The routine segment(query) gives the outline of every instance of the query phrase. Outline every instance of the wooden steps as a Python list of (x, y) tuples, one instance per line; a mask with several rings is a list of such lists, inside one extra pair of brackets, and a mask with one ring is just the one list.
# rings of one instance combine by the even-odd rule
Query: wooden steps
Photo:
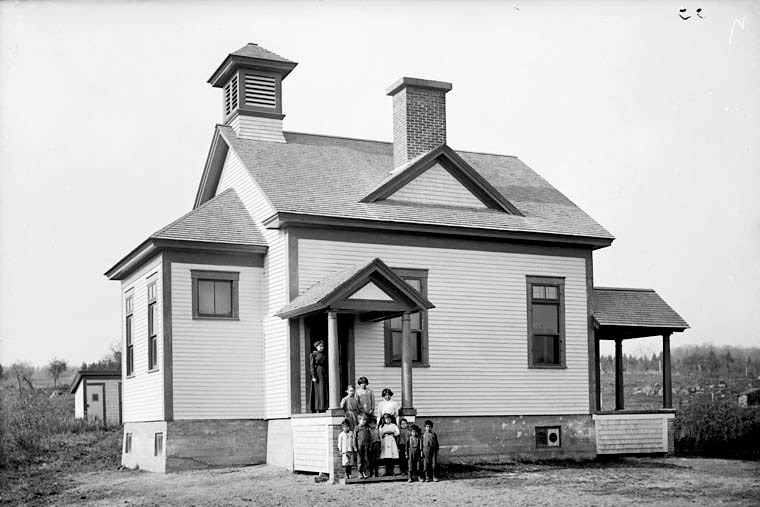
[(362, 484), (369, 483), (392, 482), (406, 482), (409, 477), (405, 474), (386, 476), (372, 477), (364, 479), (361, 479), (358, 474), (352, 474), (352, 478), (348, 479), (344, 478), (340, 479), (340, 484)]

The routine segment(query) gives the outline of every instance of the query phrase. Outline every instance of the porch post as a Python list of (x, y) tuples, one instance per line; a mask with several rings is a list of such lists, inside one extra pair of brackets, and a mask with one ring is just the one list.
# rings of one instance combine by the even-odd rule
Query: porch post
[(328, 335), (327, 344), (328, 366), (328, 409), (339, 409), (339, 404), (338, 392), (340, 383), (339, 378), (339, 354), (337, 324), (337, 314), (333, 311), (328, 311)]
[(624, 393), (623, 370), (623, 362), (622, 339), (616, 337), (615, 342), (615, 401), (615, 410), (624, 410)]
[(672, 387), (671, 370), (670, 347), (670, 333), (662, 334), (662, 356), (663, 390), (663, 408), (667, 409), (672, 408)]
[(411, 318), (409, 312), (405, 312), (402, 317), (402, 365), (401, 372), (402, 394), (402, 409), (411, 409), (413, 405), (412, 370), (411, 345)]
[(600, 356), (600, 340), (596, 335), (594, 338), (595, 345), (594, 358), (594, 376), (595, 384), (594, 388), (595, 400), (595, 405), (594, 410), (598, 412), (602, 410), (601, 397), (601, 379)]

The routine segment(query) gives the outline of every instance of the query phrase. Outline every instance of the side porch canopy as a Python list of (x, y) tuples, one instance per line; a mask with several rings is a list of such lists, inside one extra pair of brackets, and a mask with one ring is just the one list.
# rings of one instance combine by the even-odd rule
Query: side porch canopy
[[(682, 332), (689, 327), (685, 320), (677, 313), (652, 289), (642, 289), (594, 287), (594, 311), (593, 318), (596, 340), (615, 340), (615, 373), (616, 397), (615, 410), (624, 410), (623, 381), (623, 365), (622, 340), (653, 336), (662, 336), (663, 409), (672, 409), (672, 390), (670, 352), (670, 335), (675, 332)], [(595, 363), (596, 373), (596, 408), (601, 407), (601, 398), (599, 348), (597, 342)]]
[(402, 409), (409, 413), (413, 412), (412, 387), (411, 331), (410, 318), (411, 313), (434, 308), (433, 304), (400, 277), (378, 257), (370, 261), (341, 270), (325, 277), (282, 308), (276, 315), (284, 319), (298, 318), (326, 311), (328, 318), (328, 337), (327, 344), (329, 393), (328, 397), (329, 409), (339, 408), (339, 394), (336, 387), (339, 383), (339, 356), (337, 326), (337, 313), (356, 314), (360, 320), (374, 322), (402, 316)]

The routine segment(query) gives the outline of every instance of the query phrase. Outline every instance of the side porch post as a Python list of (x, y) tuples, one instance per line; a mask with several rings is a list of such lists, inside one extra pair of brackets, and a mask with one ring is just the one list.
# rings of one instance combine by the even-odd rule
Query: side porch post
[(409, 312), (405, 312), (402, 317), (402, 365), (401, 372), (402, 394), (402, 409), (403, 415), (415, 415), (413, 407), (413, 387), (412, 374), (411, 323), (411, 317)]
[(622, 339), (618, 338), (615, 338), (615, 410), (624, 410), (624, 392), (623, 369)]
[(335, 311), (328, 311), (328, 337), (327, 341), (328, 369), (328, 409), (340, 409), (340, 402), (338, 396), (338, 392), (340, 384), (339, 369), (339, 351), (337, 325), (337, 315)]
[(667, 409), (672, 408), (672, 386), (671, 369), (670, 346), (670, 333), (662, 334), (662, 356), (663, 390), (663, 408)]

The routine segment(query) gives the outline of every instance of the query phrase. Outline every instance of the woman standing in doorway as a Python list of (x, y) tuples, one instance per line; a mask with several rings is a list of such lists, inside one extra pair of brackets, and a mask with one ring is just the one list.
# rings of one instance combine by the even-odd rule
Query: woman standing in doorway
[(324, 351), (325, 346), (323, 341), (319, 340), (314, 346), (316, 350), (311, 353), (310, 363), (312, 379), (311, 400), (312, 412), (325, 412), (328, 405), (328, 392), (327, 377), (328, 373), (327, 356)]

